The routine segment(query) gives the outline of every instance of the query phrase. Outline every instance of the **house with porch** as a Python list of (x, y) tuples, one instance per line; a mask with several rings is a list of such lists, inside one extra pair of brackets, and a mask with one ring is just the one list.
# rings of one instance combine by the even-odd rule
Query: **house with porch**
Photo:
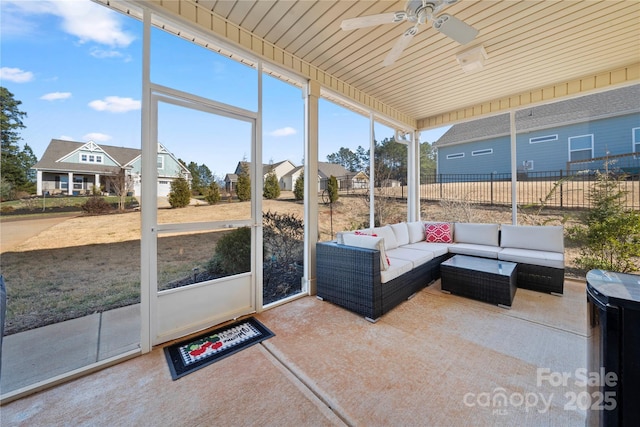
[[(32, 168), (37, 172), (37, 195), (89, 195), (97, 186), (99, 191), (111, 194), (130, 193), (135, 196), (141, 196), (141, 150), (137, 149), (99, 144), (93, 141), (81, 142), (52, 139), (42, 157)], [(191, 182), (190, 172), (178, 159), (161, 144), (158, 144), (158, 156), (157, 161), (158, 173), (157, 196), (167, 196), (170, 191), (171, 182), (179, 177), (184, 177)]]

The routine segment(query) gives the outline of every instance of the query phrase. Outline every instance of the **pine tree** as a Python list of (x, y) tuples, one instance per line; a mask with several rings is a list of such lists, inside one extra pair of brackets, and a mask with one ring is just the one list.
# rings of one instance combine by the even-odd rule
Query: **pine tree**
[(211, 182), (207, 189), (206, 196), (205, 194), (205, 199), (208, 203), (212, 205), (218, 203), (221, 199), (220, 189), (218, 184), (214, 181), (212, 182)]
[(251, 200), (251, 182), (248, 168), (248, 164), (245, 162), (241, 162), (241, 169), (240, 173), (238, 177), (236, 188), (236, 193), (239, 201), (247, 201)]
[(29, 170), (38, 160), (29, 146), (25, 144), (23, 149), (21, 149), (19, 143), (21, 139), (19, 135), (19, 130), (25, 128), (23, 120), (28, 115), (18, 108), (23, 103), (18, 100), (14, 99), (14, 95), (4, 87), (0, 87), (0, 94), (1, 114), (0, 119), (1, 153), (0, 158), (3, 184), (8, 185), (14, 190), (18, 190), (31, 192), (35, 192), (35, 186), (32, 180), (33, 172)]
[(332, 175), (331, 175), (327, 184), (327, 191), (328, 189), (330, 203), (334, 203), (337, 201), (339, 196), (338, 191), (338, 182), (336, 177)]
[(281, 191), (279, 185), (277, 176), (274, 171), (268, 173), (264, 183), (263, 192), (263, 197), (266, 199), (277, 199), (280, 195)]
[(180, 177), (175, 180), (171, 182), (171, 190), (168, 197), (168, 200), (172, 208), (180, 208), (185, 207), (189, 205), (191, 196), (191, 192), (188, 181), (184, 177)]
[(302, 171), (295, 183), (294, 188), (294, 194), (295, 200), (299, 201), (304, 199), (304, 174)]

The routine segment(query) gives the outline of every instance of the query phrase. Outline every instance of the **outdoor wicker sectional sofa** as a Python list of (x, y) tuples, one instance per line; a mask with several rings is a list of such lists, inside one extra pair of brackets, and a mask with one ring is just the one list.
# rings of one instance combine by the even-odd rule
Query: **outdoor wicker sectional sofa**
[(330, 242), (319, 242), (316, 247), (317, 267), (317, 294), (318, 298), (334, 303), (374, 321), (408, 298), (440, 277), (440, 263), (457, 254), (503, 260), (517, 263), (517, 287), (558, 294), (563, 294), (564, 266), (563, 226), (522, 226), (470, 223), (439, 223), (418, 221), (408, 223), (404, 222), (371, 229), (338, 233), (337, 240)]

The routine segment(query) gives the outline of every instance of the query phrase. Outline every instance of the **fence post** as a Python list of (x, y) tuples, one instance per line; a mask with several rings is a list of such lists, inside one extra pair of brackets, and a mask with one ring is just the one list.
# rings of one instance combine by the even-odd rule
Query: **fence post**
[(443, 189), (442, 174), (439, 174), (439, 178), (440, 184), (439, 189), (440, 187), (440, 200), (442, 200), (443, 196)]
[(562, 210), (563, 206), (563, 187), (564, 183), (562, 182), (563, 176), (563, 171), (562, 168), (559, 172), (560, 178), (560, 207)]
[(490, 177), (490, 205), (493, 206), (494, 204), (494, 174), (495, 173), (491, 172)]

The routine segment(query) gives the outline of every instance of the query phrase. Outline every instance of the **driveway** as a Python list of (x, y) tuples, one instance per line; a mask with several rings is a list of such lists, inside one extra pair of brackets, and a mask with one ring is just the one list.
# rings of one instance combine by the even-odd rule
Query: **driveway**
[(24, 216), (13, 218), (4, 216), (0, 222), (0, 253), (11, 251), (17, 245), (49, 228), (70, 218), (78, 216), (78, 213), (68, 213), (64, 214), (55, 214), (37, 217), (38, 218), (25, 218)]

